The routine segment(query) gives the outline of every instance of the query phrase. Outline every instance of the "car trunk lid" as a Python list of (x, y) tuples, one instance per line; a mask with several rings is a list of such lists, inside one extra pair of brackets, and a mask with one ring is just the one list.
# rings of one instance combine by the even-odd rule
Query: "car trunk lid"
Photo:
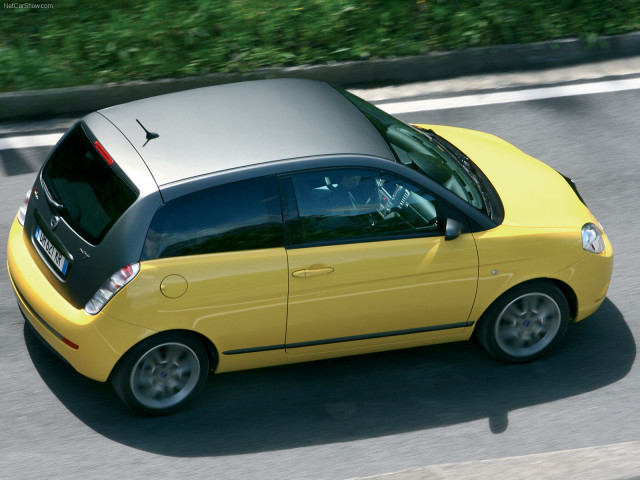
[(149, 221), (150, 211), (138, 212), (131, 208), (141, 197), (155, 197), (154, 202), (157, 206), (161, 201), (157, 186), (137, 153), (117, 129), (98, 114), (92, 114), (73, 126), (58, 143), (49, 155), (34, 184), (25, 220), (25, 239), (36, 253), (40, 270), (64, 297), (77, 308), (82, 308), (104, 281), (117, 270), (130, 263), (138, 261), (146, 230), (139, 227), (133, 229), (127, 238), (127, 225)]

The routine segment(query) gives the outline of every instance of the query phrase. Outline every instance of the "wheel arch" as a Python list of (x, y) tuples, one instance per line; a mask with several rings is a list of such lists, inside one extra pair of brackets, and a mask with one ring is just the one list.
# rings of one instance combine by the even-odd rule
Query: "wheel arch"
[(206, 336), (196, 331), (185, 329), (173, 329), (169, 330), (158, 331), (151, 335), (141, 339), (137, 342), (129, 347), (126, 352), (123, 353), (113, 367), (110, 373), (110, 378), (114, 373), (118, 366), (132, 349), (142, 342), (161, 334), (176, 333), (187, 334), (192, 336), (198, 340), (203, 345), (207, 352), (210, 364), (209, 367), (210, 370), (216, 370), (219, 359), (219, 353), (213, 342)]
[(496, 302), (517, 288), (533, 283), (545, 282), (556, 286), (566, 298), (569, 308), (571, 322), (575, 319), (578, 311), (578, 302), (577, 297), (573, 289), (566, 283), (556, 278), (544, 277), (536, 277), (516, 284), (504, 291), (489, 304), (475, 323), (474, 328), (474, 335), (477, 334), (478, 329), (476, 328), (481, 322), (487, 313)]
[[(500, 294), (484, 311), (474, 326), (473, 336), (484, 349), (495, 359), (506, 363), (519, 363), (528, 362), (541, 356), (558, 344), (566, 332), (568, 325), (575, 317), (577, 310), (577, 300), (575, 294), (569, 285), (555, 278), (541, 277), (527, 280), (514, 285)], [(508, 343), (515, 338), (516, 344), (514, 348), (504, 343), (506, 336), (498, 331), (498, 323), (504, 311), (521, 296), (536, 294), (545, 295), (557, 308), (557, 315), (552, 315), (551, 322), (548, 327), (542, 330), (542, 336), (536, 336), (533, 341), (528, 326), (547, 322), (536, 314), (536, 319), (524, 323), (524, 332), (521, 326), (516, 326), (517, 321), (512, 319), (507, 322), (510, 326), (508, 334)], [(533, 310), (529, 310), (523, 313), (530, 315)], [(564, 305), (557, 304), (562, 299)], [(519, 344), (518, 338), (522, 340)]]
[(578, 309), (578, 303), (577, 296), (572, 288), (566, 283), (560, 280), (552, 278), (547, 279), (552, 283), (556, 285), (562, 292), (567, 300), (569, 308), (570, 316), (570, 320), (574, 321), (577, 315)]

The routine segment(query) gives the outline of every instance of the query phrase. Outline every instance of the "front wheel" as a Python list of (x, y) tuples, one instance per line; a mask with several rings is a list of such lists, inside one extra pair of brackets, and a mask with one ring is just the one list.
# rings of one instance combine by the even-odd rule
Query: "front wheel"
[(544, 354), (558, 343), (567, 329), (570, 315), (567, 299), (559, 288), (551, 283), (543, 282), (531, 282), (515, 288), (508, 292), (491, 305), (480, 320), (477, 335), (480, 342), (493, 357), (504, 362), (519, 363), (530, 361)]
[(159, 415), (169, 413), (179, 408), (194, 396), (205, 384), (209, 370), (209, 359), (206, 349), (198, 339), (186, 333), (176, 332), (169, 332), (156, 335), (143, 341), (131, 349), (117, 365), (111, 378), (112, 384), (117, 394), (128, 407), (147, 415)]

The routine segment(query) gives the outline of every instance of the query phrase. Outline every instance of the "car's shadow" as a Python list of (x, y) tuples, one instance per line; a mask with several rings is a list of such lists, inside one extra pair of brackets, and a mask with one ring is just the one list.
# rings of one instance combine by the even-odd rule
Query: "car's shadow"
[(210, 456), (248, 453), (346, 441), (438, 427), (487, 418), (489, 431), (500, 433), (508, 428), (508, 413), (513, 410), (576, 395), (606, 386), (623, 378), (630, 370), (636, 355), (635, 341), (622, 315), (612, 302), (606, 300), (600, 310), (590, 318), (572, 326), (559, 348), (543, 359), (525, 365), (503, 365), (493, 360), (473, 342), (458, 343), (212, 376), (199, 399), (186, 410), (170, 416), (155, 418), (140, 417), (127, 410), (108, 386), (84, 378), (52, 355), (25, 326), (25, 339), (28, 350), (38, 372), (59, 400), (82, 421), (97, 432), (113, 440), (135, 448), (170, 456)]

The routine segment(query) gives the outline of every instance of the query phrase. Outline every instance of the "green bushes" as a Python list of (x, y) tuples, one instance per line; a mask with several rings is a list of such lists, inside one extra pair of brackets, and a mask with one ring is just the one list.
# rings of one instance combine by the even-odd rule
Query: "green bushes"
[(520, 43), (579, 36), (589, 40), (601, 35), (623, 33), (640, 29), (640, 0), (611, 0), (604, 2), (589, 0), (530, 0), (523, 2), (504, 0), (263, 0), (188, 0), (183, 1), (153, 0), (134, 3), (122, 0), (105, 2), (41, 0), (54, 2), (52, 8), (7, 8), (18, 4), (4, 3), (0, 9), (0, 90), (7, 91), (194, 75), (212, 72), (245, 71), (261, 67), (320, 63), (378, 57), (410, 55), (433, 50), (443, 50), (510, 43)]

